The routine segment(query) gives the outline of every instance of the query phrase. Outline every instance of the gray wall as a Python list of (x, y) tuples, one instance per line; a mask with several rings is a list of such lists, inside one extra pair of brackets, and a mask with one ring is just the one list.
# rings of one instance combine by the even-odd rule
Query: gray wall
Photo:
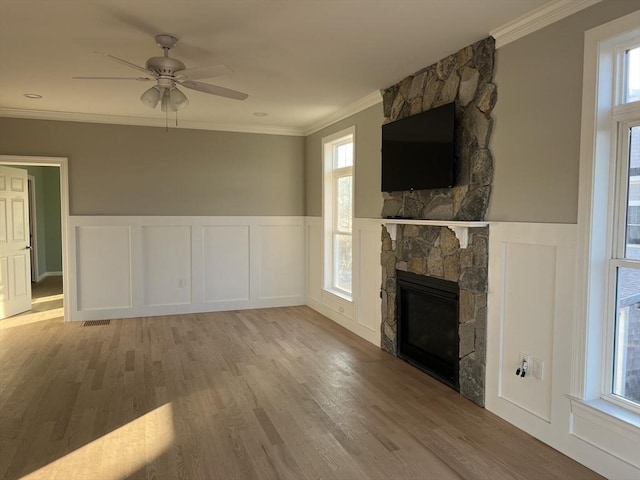
[(64, 156), (69, 158), (70, 214), (78, 215), (304, 215), (304, 137), (299, 137), (177, 129), (156, 128), (8, 118), (0, 118), (0, 153), (10, 155)]
[(322, 216), (322, 180), (323, 172), (322, 149), (322, 138), (354, 125), (356, 129), (356, 143), (354, 205), (354, 217), (359, 218), (379, 218), (382, 208), (381, 179), (381, 126), (384, 119), (382, 107), (380, 103), (340, 121), (306, 137), (305, 170), (305, 180), (306, 216)]
[[(578, 185), (584, 31), (636, 10), (638, 3), (634, 0), (606, 0), (581, 12), (498, 49), (496, 53), (496, 73), (494, 80), (498, 88), (498, 103), (493, 111), (494, 125), (490, 146), (494, 159), (494, 178), (492, 194), (486, 219), (494, 221), (573, 223), (577, 222)], [(322, 216), (322, 179), (321, 138), (352, 125), (356, 125), (357, 151), (355, 217), (380, 217), (382, 198), (380, 191), (380, 129), (383, 119), (381, 107), (375, 106), (313, 134), (306, 138), (306, 216)]]
[[(297, 215), (322, 216), (322, 138), (352, 125), (356, 125), (356, 150), (355, 217), (378, 218), (382, 208), (380, 188), (380, 128), (383, 120), (382, 103), (369, 108), (305, 138), (237, 133), (155, 128), (0, 118), (0, 154), (69, 156), (70, 208), (72, 215)], [(550, 222), (576, 223), (577, 215), (583, 48), (584, 31), (637, 9), (635, 0), (606, 0), (497, 50), (495, 82), (498, 87), (498, 102), (493, 112), (494, 128), (490, 147), (494, 157), (494, 185), (486, 219), (496, 221)]]
[(577, 223), (579, 157), (582, 90), (584, 31), (638, 9), (638, 1), (606, 0), (605, 1), (496, 50), (496, 82), (499, 99), (493, 112), (494, 128), (490, 147), (494, 157), (494, 183), (487, 219), (495, 221), (510, 221), (564, 223)]

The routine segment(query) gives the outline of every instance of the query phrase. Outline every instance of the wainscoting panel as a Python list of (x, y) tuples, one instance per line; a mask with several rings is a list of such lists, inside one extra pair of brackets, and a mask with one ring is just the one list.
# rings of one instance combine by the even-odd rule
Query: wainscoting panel
[(353, 296), (351, 301), (324, 290), (323, 221), (321, 217), (306, 217), (306, 237), (307, 305), (363, 338), (376, 345), (380, 346), (381, 306), (380, 293), (381, 271), (380, 259), (381, 243), (381, 221), (377, 219), (355, 218), (353, 224)]
[(185, 304), (191, 303), (191, 228), (187, 226), (143, 226), (141, 230), (143, 268), (144, 302), (145, 306), (155, 306)]
[(75, 265), (75, 282), (77, 305), (77, 310), (95, 313), (104, 312), (107, 317), (112, 309), (127, 309), (132, 307), (131, 284), (131, 228), (126, 225), (105, 225), (85, 226), (77, 225), (75, 229), (75, 235), (71, 236), (72, 244), (75, 249), (75, 255), (71, 255), (71, 260)]
[(259, 227), (259, 272), (260, 282), (259, 287), (260, 299), (278, 299), (296, 297), (300, 295), (304, 272), (304, 256), (303, 227), (287, 225), (264, 225)]
[[(550, 421), (551, 407), (551, 386), (553, 359), (552, 353), (554, 318), (556, 270), (556, 248), (552, 246), (537, 245), (505, 242), (502, 254), (504, 275), (502, 288), (502, 312), (501, 325), (503, 338), (501, 355), (502, 359), (499, 393), (500, 396), (546, 421)], [(528, 355), (530, 360), (528, 374), (524, 377), (515, 375), (521, 352)], [(546, 368), (542, 373), (542, 378), (534, 378), (532, 367), (534, 358), (541, 360)]]
[(75, 291), (76, 304), (71, 306), (71, 320), (89, 320), (269, 307), (304, 304), (304, 221), (302, 217), (103, 217), (71, 216), (70, 220), (71, 276), (70, 290)]
[[(607, 406), (599, 406), (603, 411), (592, 408), (580, 400), (572, 399), (571, 433), (580, 439), (620, 459), (640, 470), (640, 457), (638, 453), (640, 446), (640, 435), (638, 431), (638, 427), (614, 417), (606, 414)], [(635, 478), (640, 478), (640, 471), (638, 474)], [(605, 403), (599, 399), (598, 403)], [(634, 478), (633, 475), (625, 478)]]
[[(548, 431), (559, 408), (569, 409), (568, 400), (562, 396), (568, 391), (570, 352), (567, 344), (571, 331), (571, 320), (574, 298), (574, 286), (570, 279), (575, 267), (576, 225), (561, 224), (491, 223), (489, 242), (489, 282), (487, 343), (486, 408), (512, 421), (516, 419), (540, 434)], [(529, 356), (529, 369), (525, 377), (516, 375), (521, 353)], [(543, 367), (537, 378), (533, 363), (539, 360)]]
[(249, 301), (250, 292), (249, 265), (249, 226), (245, 225), (236, 226), (223, 225), (219, 226), (203, 226), (204, 290), (204, 302)]
[[(539, 224), (490, 222), (489, 263), (486, 392), (485, 405), (488, 410), (581, 463), (611, 468), (612, 478), (636, 478), (638, 473), (628, 462), (624, 452), (637, 451), (637, 447), (629, 447), (624, 451), (613, 452), (614, 446), (622, 442), (623, 434), (587, 418), (588, 409), (575, 404), (572, 414), (572, 401), (568, 394), (571, 390), (572, 324), (575, 306), (575, 272), (577, 224)], [(531, 369), (524, 379), (515, 375), (520, 352), (544, 360), (543, 380), (534, 378)], [(587, 443), (595, 438), (606, 444), (606, 448), (597, 448), (598, 442)]]
[(307, 300), (317, 303), (321, 302), (321, 294), (323, 283), (323, 242), (322, 219), (315, 217), (308, 217), (306, 228), (306, 253), (307, 275), (307, 293), (306, 291)]
[(355, 259), (354, 266), (358, 275), (359, 290), (357, 310), (357, 318), (358, 324), (372, 332), (374, 336), (380, 334), (381, 324), (381, 299), (380, 295), (382, 276), (380, 260), (381, 246), (381, 225), (379, 221), (363, 221), (357, 220), (357, 225), (355, 243), (358, 254)]

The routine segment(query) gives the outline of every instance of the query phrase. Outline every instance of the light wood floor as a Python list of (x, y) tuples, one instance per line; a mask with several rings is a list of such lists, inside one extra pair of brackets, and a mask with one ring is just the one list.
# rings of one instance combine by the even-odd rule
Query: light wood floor
[(284, 308), (110, 321), (111, 325), (86, 327), (47, 317), (0, 320), (0, 478), (55, 479), (310, 479), (585, 479), (601, 477), (468, 401), (417, 370), (360, 339), (306, 307)]

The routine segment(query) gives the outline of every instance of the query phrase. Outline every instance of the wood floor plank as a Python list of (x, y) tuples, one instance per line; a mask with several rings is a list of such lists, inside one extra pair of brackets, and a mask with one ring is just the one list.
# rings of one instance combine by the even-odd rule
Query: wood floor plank
[[(414, 368), (376, 348), (307, 307), (280, 308), (113, 320), (110, 325), (85, 327), (48, 317), (43, 309), (0, 322), (0, 479), (119, 479), (358, 480), (563, 479), (568, 478), (595, 479), (599, 476), (474, 404)], [(39, 302), (61, 308), (58, 300)], [(46, 295), (58, 295), (48, 283)]]

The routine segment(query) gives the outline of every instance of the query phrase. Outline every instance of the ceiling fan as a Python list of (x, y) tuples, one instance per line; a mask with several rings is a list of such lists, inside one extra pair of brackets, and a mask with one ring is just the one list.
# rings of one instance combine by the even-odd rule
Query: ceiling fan
[(106, 55), (109, 59), (142, 72), (146, 76), (136, 77), (72, 77), (75, 79), (157, 81), (155, 85), (143, 92), (140, 99), (145, 106), (153, 109), (160, 103), (163, 112), (175, 112), (187, 106), (189, 101), (185, 94), (178, 89), (176, 85), (205, 93), (238, 100), (244, 100), (249, 97), (246, 93), (202, 82), (196, 81), (197, 79), (210, 78), (234, 71), (225, 65), (214, 65), (187, 69), (183, 62), (175, 58), (169, 57), (169, 50), (175, 47), (178, 39), (170, 34), (155, 35), (155, 43), (165, 51), (163, 56), (148, 58), (144, 68), (113, 55)]

